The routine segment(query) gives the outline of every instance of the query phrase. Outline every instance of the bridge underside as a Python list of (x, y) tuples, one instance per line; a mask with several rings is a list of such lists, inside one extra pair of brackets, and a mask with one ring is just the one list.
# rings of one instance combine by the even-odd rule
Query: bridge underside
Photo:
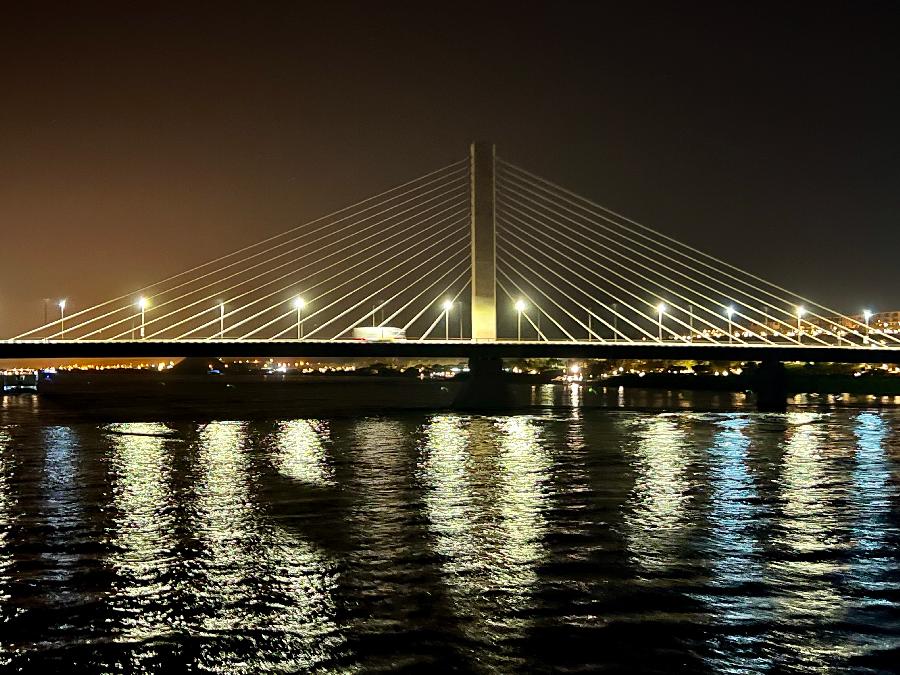
[(534, 342), (500, 341), (489, 343), (476, 343), (467, 341), (375, 342), (325, 340), (195, 341), (61, 341), (34, 341), (0, 342), (0, 359), (95, 359), (99, 358), (258, 357), (378, 358), (389, 357), (414, 359), (451, 358), (485, 358), (640, 359), (722, 361), (789, 361), (851, 363), (900, 363), (900, 350), (888, 348), (863, 348), (859, 347), (728, 344), (714, 344), (619, 342)]

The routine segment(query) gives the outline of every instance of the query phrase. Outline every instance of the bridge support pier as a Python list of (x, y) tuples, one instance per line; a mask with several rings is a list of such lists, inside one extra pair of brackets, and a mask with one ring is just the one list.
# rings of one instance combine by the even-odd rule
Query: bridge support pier
[(761, 362), (754, 379), (753, 390), (756, 395), (757, 410), (761, 412), (785, 412), (787, 405), (787, 376), (784, 364), (779, 361), (766, 360)]
[(512, 401), (505, 374), (502, 368), (502, 359), (490, 357), (471, 357), (469, 361), (469, 377), (464, 382), (453, 404), (453, 408), (459, 410), (482, 411), (497, 410), (510, 407)]

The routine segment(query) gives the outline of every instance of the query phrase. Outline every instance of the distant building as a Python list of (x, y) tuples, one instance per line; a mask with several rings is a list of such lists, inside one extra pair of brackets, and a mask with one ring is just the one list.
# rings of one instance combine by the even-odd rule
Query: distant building
[[(865, 318), (862, 314), (850, 315), (846, 317), (832, 316), (818, 317), (808, 314), (803, 317), (804, 333), (810, 324), (828, 331), (833, 331), (837, 328), (862, 331), (865, 324)], [(868, 324), (871, 330), (885, 331), (890, 334), (895, 331), (900, 331), (900, 311), (885, 311), (874, 313), (870, 316)], [(797, 325), (796, 319), (788, 321), (769, 320), (765, 326), (770, 330), (785, 333), (795, 332)]]
[[(886, 311), (884, 312), (877, 312), (872, 314), (869, 320), (869, 325), (873, 327), (898, 329), (900, 326), (900, 311)], [(862, 314), (851, 317), (864, 324), (864, 316)]]

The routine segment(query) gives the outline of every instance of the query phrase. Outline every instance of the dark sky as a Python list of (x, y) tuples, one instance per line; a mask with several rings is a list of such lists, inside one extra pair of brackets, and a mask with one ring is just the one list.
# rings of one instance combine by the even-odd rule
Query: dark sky
[(35, 3), (32, 9), (4, 7), (0, 38), (0, 337), (42, 322), (42, 297), (67, 297), (73, 309), (119, 295), (465, 156), (471, 138), (493, 139), (503, 157), (743, 267), (844, 310), (900, 308), (897, 259), (900, 248), (900, 14), (894, 2), (700, 2), (256, 3)]

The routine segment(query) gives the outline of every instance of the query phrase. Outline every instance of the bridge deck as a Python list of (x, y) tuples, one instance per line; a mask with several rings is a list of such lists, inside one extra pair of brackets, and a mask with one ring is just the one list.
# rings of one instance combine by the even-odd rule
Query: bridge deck
[(78, 358), (247, 357), (471, 358), (569, 358), (764, 361), (762, 360), (855, 363), (900, 363), (900, 347), (866, 346), (723, 344), (674, 342), (670, 343), (595, 341), (504, 341), (484, 342), (427, 340), (423, 341), (371, 342), (352, 340), (208, 340), (141, 340), (93, 341), (89, 340), (15, 341), (0, 341), (0, 359), (44, 358), (49, 359)]

